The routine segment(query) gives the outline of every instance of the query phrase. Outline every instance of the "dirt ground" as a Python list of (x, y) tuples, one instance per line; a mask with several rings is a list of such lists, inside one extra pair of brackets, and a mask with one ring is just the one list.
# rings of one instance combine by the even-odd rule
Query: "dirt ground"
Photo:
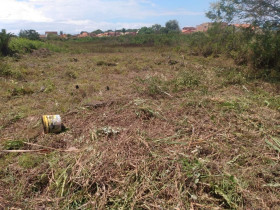
[[(254, 72), (243, 66), (238, 66), (226, 58), (199, 57), (189, 56), (186, 52), (168, 48), (142, 47), (114, 47), (103, 50), (92, 47), (92, 52), (53, 53), (44, 51), (42, 57), (40, 52), (24, 55), (20, 59), (8, 58), (1, 60), (0, 68), (3, 73), (0, 77), (0, 208), (45, 209), (235, 209), (280, 209), (280, 106), (279, 83), (256, 78)], [(41, 116), (46, 114), (59, 114), (66, 127), (65, 131), (59, 134), (44, 134), (41, 122)], [(6, 152), (2, 150), (26, 150), (27, 152)], [(28, 152), (31, 150), (41, 150), (37, 152)]]

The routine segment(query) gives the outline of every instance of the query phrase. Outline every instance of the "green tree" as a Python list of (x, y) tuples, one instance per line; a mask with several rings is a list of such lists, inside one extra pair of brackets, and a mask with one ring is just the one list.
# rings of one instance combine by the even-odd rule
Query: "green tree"
[(125, 33), (126, 31), (126, 29), (124, 27), (122, 30), (122, 33)]
[(162, 27), (160, 30), (160, 33), (163, 34), (167, 34), (169, 31), (166, 27)]
[(271, 25), (279, 27), (280, 23), (280, 0), (219, 0), (218, 2), (212, 3), (210, 9), (206, 14), (207, 17), (215, 21), (238, 22), (246, 22), (261, 26), (268, 23)]
[(137, 32), (139, 30), (135, 29), (126, 29), (126, 32)]
[(153, 32), (152, 28), (150, 27), (143, 27), (139, 30), (138, 34), (152, 34)]
[(99, 29), (94, 31), (91, 33), (99, 34), (103, 33), (103, 31)]
[(20, 30), (19, 37), (24, 38), (26, 38), (32, 40), (39, 40), (39, 33), (32, 29), (28, 30)]
[(179, 24), (177, 20), (168, 20), (170, 21), (166, 22), (165, 26), (168, 31), (171, 32), (179, 32), (180, 30)]
[(151, 27), (154, 33), (160, 33), (162, 26), (159, 24), (153, 24), (155, 25), (151, 25), (153, 26)]
[(14, 36), (10, 33), (6, 33), (6, 31), (7, 30), (3, 29), (2, 30), (0, 33), (0, 54), (4, 56), (10, 55), (9, 54), (10, 52), (9, 47), (9, 43), (11, 39)]

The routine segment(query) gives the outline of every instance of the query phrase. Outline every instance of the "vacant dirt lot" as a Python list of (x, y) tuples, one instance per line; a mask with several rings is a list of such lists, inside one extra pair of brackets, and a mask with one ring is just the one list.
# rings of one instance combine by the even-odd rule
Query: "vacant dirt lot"
[[(280, 139), (280, 108), (279, 83), (265, 81), (254, 77), (255, 73), (242, 66), (237, 66), (225, 58), (206, 58), (189, 56), (186, 52), (171, 48), (135, 47), (111, 47), (97, 48), (90, 43), (92, 52), (52, 53), (34, 53), (18, 58), (8, 58), (1, 60), (0, 93), (0, 150), (44, 150), (39, 152), (17, 153), (0, 152), (0, 208), (55, 209), (189, 209), (280, 209)], [(42, 114), (60, 114), (67, 130), (59, 134), (44, 134), (40, 119)]]

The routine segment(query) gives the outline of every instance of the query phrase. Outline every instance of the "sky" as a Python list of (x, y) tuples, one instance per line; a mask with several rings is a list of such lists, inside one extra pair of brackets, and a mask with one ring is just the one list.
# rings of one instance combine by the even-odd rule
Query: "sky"
[(85, 31), (91, 32), (98, 29), (106, 30), (110, 29), (112, 30), (126, 28), (140, 28), (144, 26), (148, 27), (154, 24), (161, 24), (163, 27), (168, 20), (178, 20), (180, 27), (191, 26), (195, 26), (201, 23), (210, 21), (205, 17), (205, 13), (213, 0), (0, 0), (0, 29), (5, 29), (9, 32), (16, 34), (22, 29), (26, 30), (33, 29), (42, 34), (46, 31), (62, 31), (65, 33), (76, 34)]

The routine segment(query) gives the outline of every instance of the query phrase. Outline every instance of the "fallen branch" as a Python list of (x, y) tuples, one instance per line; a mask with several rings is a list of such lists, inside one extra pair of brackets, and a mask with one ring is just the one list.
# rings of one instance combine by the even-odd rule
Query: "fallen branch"
[(65, 150), (57, 149), (53, 148), (51, 149), (47, 149), (31, 150), (1, 150), (0, 152), (11, 153), (30, 153), (43, 152), (43, 153), (55, 151), (64, 152), (77, 152), (81, 150), (78, 150), (78, 149), (74, 147), (71, 147)]
[(38, 150), (1, 150), (1, 152), (12, 153), (26, 153), (41, 152), (49, 152), (52, 150), (46, 149), (40, 149)]

